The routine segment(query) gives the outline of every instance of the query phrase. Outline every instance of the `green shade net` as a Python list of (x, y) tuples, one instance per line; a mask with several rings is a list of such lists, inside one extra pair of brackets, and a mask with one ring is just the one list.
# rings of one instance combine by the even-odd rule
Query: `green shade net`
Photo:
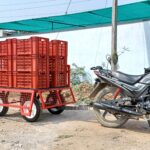
[[(36, 33), (52, 32), (59, 31), (64, 31), (71, 30), (88, 28), (97, 27), (103, 26), (111, 24), (112, 8), (105, 8), (107, 9), (103, 9), (85, 12), (82, 13), (70, 14), (60, 16), (48, 17), (33, 19), (18, 21), (6, 23), (0, 23), (0, 27), (1, 29), (10, 30), (15, 30), (26, 31)], [(118, 23), (125, 23), (141, 21), (149, 20), (150, 18), (150, 1), (141, 1), (143, 2), (139, 2), (125, 5), (121, 6), (118, 7)]]

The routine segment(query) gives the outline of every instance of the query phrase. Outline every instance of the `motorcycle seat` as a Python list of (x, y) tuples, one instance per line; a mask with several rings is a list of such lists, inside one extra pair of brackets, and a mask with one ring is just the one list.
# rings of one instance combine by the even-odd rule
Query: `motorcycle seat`
[(112, 76), (116, 78), (121, 81), (126, 83), (132, 85), (138, 82), (144, 75), (130, 75), (117, 71), (116, 72), (112, 72)]

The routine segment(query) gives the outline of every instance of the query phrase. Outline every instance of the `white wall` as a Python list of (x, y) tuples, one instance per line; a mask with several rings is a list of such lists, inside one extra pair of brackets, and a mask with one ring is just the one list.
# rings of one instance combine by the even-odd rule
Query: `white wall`
[[(60, 33), (58, 37), (59, 39), (68, 40), (69, 42), (69, 62), (70, 64), (74, 62), (81, 66), (86, 66), (88, 70), (91, 67), (96, 65), (100, 65), (104, 62), (106, 62), (106, 55), (111, 53), (111, 27), (104, 27), (102, 28), (92, 29), (86, 30), (76, 31), (64, 33)], [(134, 24), (122, 25), (118, 27), (118, 52), (122, 51), (124, 47), (128, 48), (130, 52), (126, 52), (119, 57), (119, 66), (120, 66), (119, 70), (130, 74), (142, 74), (144, 71), (144, 67), (150, 67), (150, 22), (145, 22), (143, 23), (138, 23)], [(48, 36), (54, 38), (56, 37), (54, 36)]]

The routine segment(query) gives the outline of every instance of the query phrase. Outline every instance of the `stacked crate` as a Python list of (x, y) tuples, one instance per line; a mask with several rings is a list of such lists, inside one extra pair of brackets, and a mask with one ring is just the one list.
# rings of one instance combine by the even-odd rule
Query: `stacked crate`
[(0, 86), (2, 87), (25, 88), (34, 88), (34, 89), (54, 87), (63, 87), (70, 86), (70, 67), (71, 66), (67, 65), (67, 60), (68, 44), (66, 41), (54, 40), (50, 41), (46, 38), (36, 37), (32, 37), (28, 39), (10, 39), (3, 41), (0, 42)]
[(69, 78), (68, 73), (71, 71), (67, 69), (70, 69), (69, 66), (67, 68), (67, 57), (68, 47), (68, 43), (65, 41), (56, 40), (52, 40), (51, 42), (50, 40), (49, 47), (49, 68), (50, 86), (53, 87), (60, 87), (69, 86)]
[(13, 39), (13, 64), (13, 87), (18, 88), (48, 88), (49, 86), (49, 55), (48, 57), (49, 49), (49, 40), (46, 38), (34, 37), (32, 37), (28, 39)]
[(0, 42), (0, 86), (5, 87), (12, 87), (12, 71), (11, 73), (12, 68), (11, 64), (12, 58), (12, 49), (11, 40), (7, 39), (9, 40), (1, 41)]

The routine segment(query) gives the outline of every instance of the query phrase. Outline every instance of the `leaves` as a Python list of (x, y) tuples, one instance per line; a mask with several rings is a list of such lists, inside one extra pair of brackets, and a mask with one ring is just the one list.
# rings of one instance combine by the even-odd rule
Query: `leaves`
[(72, 86), (76, 101), (77, 101), (77, 105), (82, 104), (88, 103), (90, 100), (89, 101), (89, 96), (93, 88), (92, 82), (91, 75), (85, 71), (85, 67), (81, 67), (77, 66), (74, 62), (72, 65), (71, 72), (71, 82)]
[(76, 85), (82, 83), (82, 82), (91, 83), (91, 78), (90, 74), (89, 74), (85, 71), (85, 67), (78, 67), (74, 62), (72, 65), (73, 67), (71, 69), (71, 81), (72, 85)]

